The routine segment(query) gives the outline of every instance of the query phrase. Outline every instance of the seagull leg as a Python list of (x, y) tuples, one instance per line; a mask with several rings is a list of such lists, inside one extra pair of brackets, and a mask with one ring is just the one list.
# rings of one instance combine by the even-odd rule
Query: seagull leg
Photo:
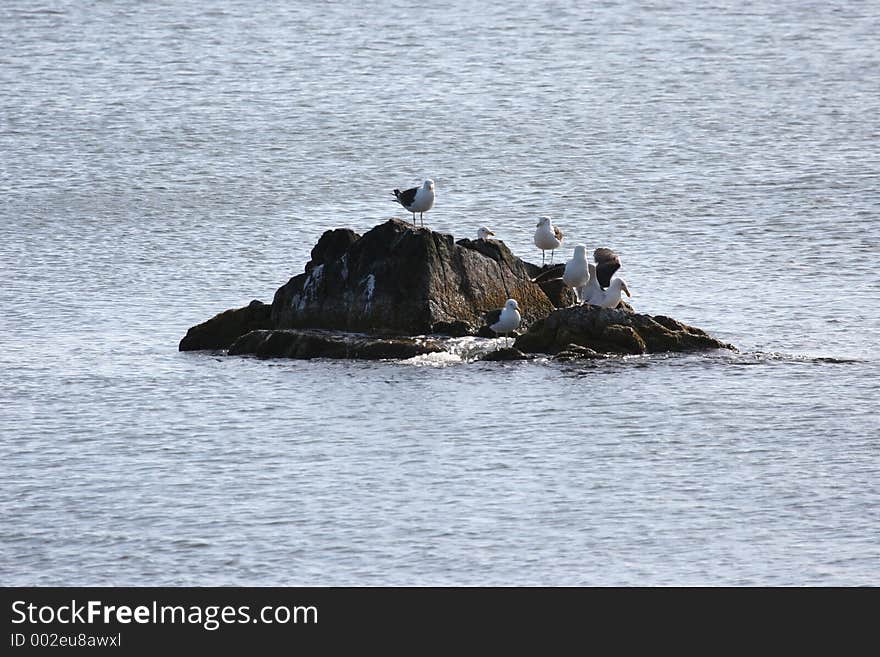
[(544, 266), (545, 262), (545, 252), (542, 248), (542, 266)]
[(421, 227), (424, 227), (423, 217), (423, 213), (420, 213), (420, 219)]

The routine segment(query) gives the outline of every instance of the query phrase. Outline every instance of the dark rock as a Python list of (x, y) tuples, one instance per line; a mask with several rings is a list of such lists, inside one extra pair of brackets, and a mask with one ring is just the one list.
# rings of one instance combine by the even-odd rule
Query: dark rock
[(458, 332), (464, 323), (473, 329), (482, 324), (482, 315), (489, 310), (502, 307), (509, 297), (518, 300), (525, 326), (553, 311), (553, 305), (541, 289), (530, 282), (528, 265), (513, 255), (502, 242), (486, 240), (462, 240), (456, 245), (452, 236), (418, 228), (397, 219), (392, 219), (367, 232), (335, 260), (328, 260), (293, 278), (276, 292), (272, 308), (272, 319), (274, 328), (316, 328), (410, 335), (430, 333), (438, 326), (455, 326)]
[[(574, 293), (561, 279), (542, 281), (537, 284), (542, 290), (556, 308), (562, 308), (571, 306), (577, 301)], [(530, 263), (525, 263), (531, 279), (533, 279), (546, 272), (551, 269), (558, 268), (560, 265), (548, 265), (540, 266)]]
[(567, 361), (605, 358), (606, 356), (592, 349), (574, 344), (569, 344), (564, 350), (560, 351), (554, 356), (554, 360)]
[(502, 348), (487, 353), (478, 360), (485, 361), (500, 361), (523, 360), (530, 360), (535, 357), (527, 354), (514, 348)]
[(576, 301), (576, 297), (573, 291), (561, 280), (555, 280), (539, 283), (538, 285), (556, 308), (563, 308), (572, 306)]
[(254, 299), (248, 306), (236, 309), (227, 310), (200, 324), (190, 328), (179, 344), (179, 351), (213, 349), (226, 349), (239, 337), (251, 331), (271, 327), (271, 306)]
[(180, 350), (229, 349), (232, 354), (254, 354), (261, 357), (404, 358), (442, 350), (434, 340), (393, 339), (388, 336), (432, 334), (498, 336), (488, 328), (487, 314), (498, 313), (509, 297), (518, 300), (524, 334), (511, 333), (515, 349), (500, 350), (485, 359), (510, 359), (517, 353), (550, 353), (565, 358), (592, 358), (607, 354), (630, 354), (734, 347), (715, 340), (700, 329), (684, 325), (668, 317), (637, 314), (624, 302), (615, 310), (573, 305), (573, 294), (560, 280), (532, 284), (531, 279), (548, 269), (520, 260), (500, 240), (455, 240), (451, 237), (392, 218), (361, 236), (348, 229), (327, 230), (313, 248), (305, 272), (294, 277), (276, 291), (271, 307), (256, 300), (246, 307), (226, 311), (190, 329), (179, 345)]
[(286, 358), (299, 359), (332, 358), (375, 360), (384, 359), (406, 359), (419, 355), (445, 351), (435, 341), (410, 338), (381, 338), (349, 333), (321, 330), (299, 329), (261, 330), (250, 332), (238, 339), (229, 349), (229, 355), (240, 355), (251, 354), (261, 358)]
[(311, 259), (305, 266), (305, 272), (307, 273), (317, 266), (332, 262), (342, 257), (346, 252), (361, 236), (349, 229), (334, 229), (324, 233), (311, 251), (310, 255)]
[(455, 321), (451, 322), (439, 322), (433, 325), (431, 332), (432, 333), (445, 335), (453, 337), (460, 337), (470, 335), (474, 332), (471, 325), (463, 321)]
[(599, 354), (635, 354), (661, 352), (675, 352), (714, 349), (735, 349), (730, 345), (716, 340), (700, 329), (691, 327), (664, 316), (653, 317), (623, 309), (603, 309), (590, 306), (576, 306), (554, 311), (546, 319), (533, 323), (526, 333), (517, 338), (513, 347), (527, 353), (546, 353), (555, 354), (572, 350), (571, 345), (585, 347)]

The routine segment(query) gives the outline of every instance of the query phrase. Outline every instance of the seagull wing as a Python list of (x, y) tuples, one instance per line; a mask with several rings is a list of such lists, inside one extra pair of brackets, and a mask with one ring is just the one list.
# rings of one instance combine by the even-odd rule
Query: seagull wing
[(405, 208), (411, 206), (414, 201), (419, 188), (415, 187), (402, 191), (394, 188), (393, 193), (397, 201)]
[(607, 288), (610, 284), (611, 277), (620, 267), (620, 262), (619, 258), (615, 252), (609, 248), (601, 247), (595, 250), (593, 256), (596, 263), (596, 269), (598, 281), (602, 288)]
[(534, 283), (541, 283), (561, 279), (563, 276), (566, 264), (562, 263), (557, 265), (552, 266), (531, 280)]
[(495, 324), (499, 321), (502, 309), (496, 309), (488, 312), (484, 314), (485, 325), (490, 326), (490, 327)]

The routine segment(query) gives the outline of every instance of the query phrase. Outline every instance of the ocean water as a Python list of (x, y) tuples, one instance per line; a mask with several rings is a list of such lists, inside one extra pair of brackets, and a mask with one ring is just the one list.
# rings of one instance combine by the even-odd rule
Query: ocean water
[[(6, 0), (0, 7), (0, 491), (0, 584), (12, 585), (880, 585), (880, 357), (880, 49), (880, 7), (876, 3), (768, 1), (693, 5), (658, 2), (445, 3), (441, 8), (400, 1), (256, 4), (242, 1), (91, 2)], [(538, 215), (551, 215), (567, 236), (561, 259), (578, 243), (616, 248), (636, 310), (673, 316), (736, 345), (740, 351), (620, 358), (588, 363), (479, 363), (472, 359), (493, 341), (453, 340), (449, 354), (400, 362), (266, 361), (176, 350), (186, 329), (224, 309), (263, 299), (301, 270), (322, 231), (345, 226), (363, 232), (401, 211), (389, 192), (428, 177), (437, 183), (437, 203), (425, 219), (434, 229), (469, 238), (486, 224), (519, 255), (540, 258), (531, 240)]]

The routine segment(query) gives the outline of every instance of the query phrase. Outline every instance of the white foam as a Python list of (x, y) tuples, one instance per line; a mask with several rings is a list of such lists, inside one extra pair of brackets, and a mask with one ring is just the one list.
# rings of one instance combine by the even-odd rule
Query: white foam
[(424, 354), (400, 361), (403, 364), (424, 367), (446, 367), (454, 365), (459, 365), (465, 362), (456, 354), (446, 351)]

